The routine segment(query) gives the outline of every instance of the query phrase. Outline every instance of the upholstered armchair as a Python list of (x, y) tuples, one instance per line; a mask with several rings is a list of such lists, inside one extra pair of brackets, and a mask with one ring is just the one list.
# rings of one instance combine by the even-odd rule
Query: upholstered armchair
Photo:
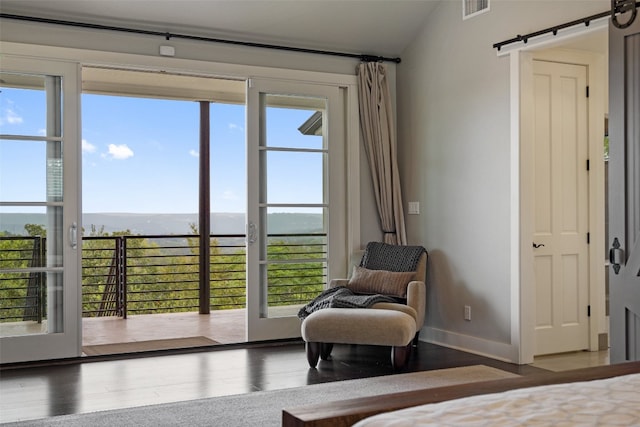
[(395, 369), (400, 370), (406, 365), (413, 345), (417, 344), (419, 332), (424, 323), (426, 302), (426, 288), (425, 281), (428, 255), (424, 247), (391, 245), (370, 241), (358, 265), (354, 265), (350, 279), (332, 279), (328, 289), (306, 307), (307, 312), (301, 310), (303, 321), (301, 327), (302, 337), (305, 341), (307, 360), (312, 368), (316, 367), (319, 358), (329, 360), (334, 343), (391, 346), (391, 363)]

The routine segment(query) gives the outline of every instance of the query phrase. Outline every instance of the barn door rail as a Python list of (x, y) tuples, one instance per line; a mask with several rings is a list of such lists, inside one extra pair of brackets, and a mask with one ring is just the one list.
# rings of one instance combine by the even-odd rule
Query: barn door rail
[(589, 26), (591, 22), (611, 15), (613, 25), (622, 29), (626, 28), (632, 24), (637, 16), (638, 9), (640, 6), (640, 1), (630, 0), (611, 0), (611, 9), (603, 12), (537, 31), (523, 35), (518, 35), (513, 38), (493, 44), (493, 48), (500, 51), (502, 47), (512, 44), (521, 42), (525, 44), (532, 38), (548, 34), (557, 35), (560, 30), (581, 25)]

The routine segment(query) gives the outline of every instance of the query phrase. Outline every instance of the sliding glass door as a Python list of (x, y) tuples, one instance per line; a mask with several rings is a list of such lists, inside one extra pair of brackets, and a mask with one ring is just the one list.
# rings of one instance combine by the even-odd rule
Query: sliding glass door
[[(1, 363), (74, 357), (82, 355), (82, 300), (89, 316), (111, 315), (103, 301), (111, 295), (105, 285), (91, 292), (92, 281), (98, 274), (94, 264), (105, 260), (109, 272), (111, 256), (94, 255), (95, 240), (86, 239), (85, 287), (82, 291), (82, 266), (81, 181), (86, 182), (85, 206), (93, 206), (89, 198), (104, 202), (93, 209), (105, 210), (110, 188), (129, 188), (118, 195), (158, 202), (184, 193), (209, 195), (211, 255), (200, 256), (197, 244), (173, 257), (156, 244), (151, 246), (153, 257), (139, 255), (144, 264), (128, 265), (114, 280), (128, 280), (123, 308), (116, 308), (114, 315), (159, 313), (160, 290), (169, 289), (174, 302), (194, 305), (177, 310), (209, 310), (246, 309), (245, 340), (254, 341), (300, 336), (299, 309), (325, 288), (330, 277), (343, 276), (347, 255), (347, 158), (344, 89), (336, 85), (261, 79), (237, 80), (128, 71), (103, 67), (85, 67), (81, 80), (79, 64), (26, 59), (6, 55), (2, 57), (0, 84), (3, 113), (0, 122), (0, 351)], [(148, 100), (197, 101), (210, 106), (211, 133), (210, 162), (202, 161), (205, 139), (198, 142), (183, 132), (165, 145), (141, 132), (138, 146), (131, 125), (125, 126), (109, 108), (89, 108), (112, 94), (125, 103), (125, 96)], [(123, 162), (135, 160), (141, 174), (149, 164), (147, 187), (131, 192), (136, 175), (117, 184), (114, 173), (101, 180), (94, 179), (98, 164), (118, 165), (121, 175)], [(208, 190), (187, 184), (172, 192), (177, 180), (160, 180), (174, 176), (183, 164), (191, 176), (197, 171), (212, 178)], [(107, 232), (123, 234), (87, 217), (87, 232), (102, 240)], [(86, 127), (82, 141), (79, 128), (90, 125), (92, 113), (97, 117), (94, 121), (107, 125), (101, 141), (93, 127)], [(157, 151), (165, 152), (166, 166), (160, 169), (158, 162), (143, 162)], [(131, 117), (153, 116), (149, 102), (131, 112)], [(179, 259), (171, 269), (156, 265), (156, 259)], [(194, 221), (188, 230), (168, 235), (201, 232), (202, 224)], [(208, 275), (198, 269), (198, 256), (210, 265)], [(84, 125), (80, 119), (81, 84), (85, 102)], [(196, 207), (175, 201), (171, 204), (195, 213)], [(81, 173), (81, 153), (85, 153), (85, 175)], [(229, 220), (229, 227), (220, 228), (223, 219)], [(145, 304), (135, 313), (133, 303)], [(237, 121), (246, 116), (245, 128)], [(177, 128), (174, 116), (169, 129)], [(146, 248), (125, 246), (139, 252)], [(159, 197), (150, 197), (157, 188)], [(159, 283), (147, 284), (156, 277)]]
[[(80, 259), (79, 170), (80, 136), (78, 126), (78, 64), (19, 58), (4, 55), (0, 72), (0, 99), (3, 115), (0, 121), (0, 299), (0, 359), (2, 363), (80, 356)], [(20, 229), (13, 229), (12, 224), (26, 224)]]
[(325, 288), (334, 262), (342, 263), (346, 238), (345, 225), (345, 139), (340, 89), (334, 86), (251, 79), (249, 83), (247, 109), (247, 169), (248, 173), (247, 210), (247, 332), (249, 341), (296, 337), (300, 336), (300, 323), (297, 317), (298, 310)]

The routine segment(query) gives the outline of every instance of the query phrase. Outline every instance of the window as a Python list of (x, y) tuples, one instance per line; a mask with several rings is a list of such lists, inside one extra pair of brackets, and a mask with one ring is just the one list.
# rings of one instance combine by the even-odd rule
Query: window
[(463, 19), (467, 19), (472, 17), (483, 13), (489, 11), (489, 0), (462, 0), (463, 8)]

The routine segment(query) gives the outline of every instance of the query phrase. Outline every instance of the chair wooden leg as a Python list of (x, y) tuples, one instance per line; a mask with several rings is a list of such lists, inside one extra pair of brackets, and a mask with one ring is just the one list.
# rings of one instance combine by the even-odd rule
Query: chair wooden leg
[(331, 343), (321, 343), (320, 346), (320, 357), (321, 359), (326, 361), (331, 360), (331, 355), (330, 357), (333, 348), (333, 344)]
[(408, 361), (412, 346), (411, 342), (406, 346), (395, 346), (391, 348), (391, 360), (394, 370), (401, 370), (405, 367)]
[(319, 357), (321, 352), (321, 343), (315, 342), (305, 342), (307, 360), (311, 368), (315, 368), (318, 362)]

